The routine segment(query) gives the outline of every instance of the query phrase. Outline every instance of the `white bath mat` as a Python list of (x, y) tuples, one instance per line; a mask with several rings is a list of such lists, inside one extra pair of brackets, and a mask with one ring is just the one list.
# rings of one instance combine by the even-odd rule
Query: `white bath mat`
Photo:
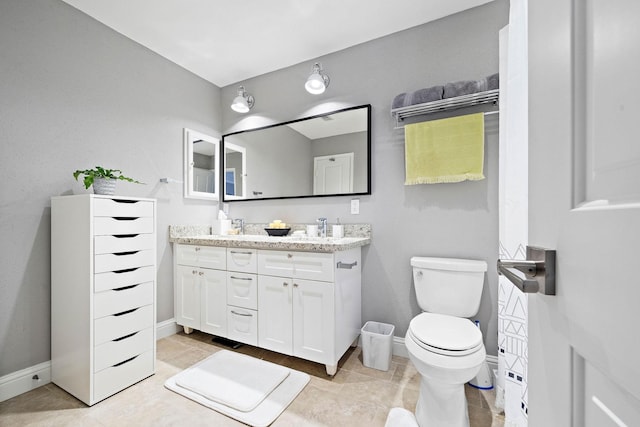
[(164, 383), (167, 388), (201, 404), (252, 426), (267, 426), (273, 422), (295, 398), (311, 379), (307, 374), (248, 356), (225, 350), (221, 350), (206, 359), (170, 378)]

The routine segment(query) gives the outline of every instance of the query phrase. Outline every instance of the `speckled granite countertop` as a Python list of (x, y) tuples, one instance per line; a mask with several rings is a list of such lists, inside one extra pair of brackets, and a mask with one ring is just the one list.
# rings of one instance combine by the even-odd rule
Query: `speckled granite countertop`
[[(228, 235), (210, 235), (211, 229), (207, 226), (169, 226), (169, 242), (176, 243), (209, 246), (261, 249), (302, 251), (332, 253), (368, 245), (371, 241), (370, 235), (371, 229), (369, 224), (345, 224), (345, 237), (339, 238), (328, 237), (322, 238), (315, 238), (292, 236), (277, 237), (269, 236), (264, 232), (260, 234)], [(260, 229), (261, 225), (252, 225), (254, 230)]]

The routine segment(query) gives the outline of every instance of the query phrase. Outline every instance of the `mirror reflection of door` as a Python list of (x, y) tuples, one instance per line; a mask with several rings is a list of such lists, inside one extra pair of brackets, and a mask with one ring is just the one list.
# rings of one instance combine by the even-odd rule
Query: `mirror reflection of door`
[(246, 198), (247, 173), (246, 158), (246, 148), (239, 145), (227, 143), (225, 146), (225, 156), (224, 160), (225, 174), (224, 183), (225, 191), (224, 195), (226, 199), (242, 199)]
[(314, 195), (350, 193), (353, 191), (353, 169), (354, 153), (339, 154), (326, 156), (319, 156), (314, 158)]
[(184, 167), (184, 196), (187, 198), (207, 199), (218, 200), (218, 178), (219, 152), (219, 140), (205, 134), (184, 128), (184, 158), (185, 162)]

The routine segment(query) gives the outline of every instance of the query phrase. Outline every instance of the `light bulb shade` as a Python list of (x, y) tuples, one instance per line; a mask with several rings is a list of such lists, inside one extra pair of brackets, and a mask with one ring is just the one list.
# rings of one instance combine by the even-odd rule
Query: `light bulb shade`
[(328, 86), (330, 81), (328, 75), (323, 73), (320, 64), (315, 63), (311, 74), (308, 78), (305, 84), (305, 88), (309, 93), (314, 94), (320, 94), (324, 92)]
[(254, 105), (255, 100), (253, 96), (248, 94), (245, 90), (243, 86), (240, 86), (238, 90), (238, 94), (233, 100), (231, 105), (231, 109), (239, 113), (247, 113)]

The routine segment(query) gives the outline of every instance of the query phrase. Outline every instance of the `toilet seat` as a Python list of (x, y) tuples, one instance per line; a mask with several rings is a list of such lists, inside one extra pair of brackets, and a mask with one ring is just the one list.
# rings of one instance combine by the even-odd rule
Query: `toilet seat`
[(412, 319), (409, 326), (408, 333), (412, 339), (417, 345), (426, 350), (438, 354), (449, 356), (465, 356), (476, 352), (483, 347), (483, 343), (481, 331), (472, 322), (467, 319), (446, 315), (424, 312)]

